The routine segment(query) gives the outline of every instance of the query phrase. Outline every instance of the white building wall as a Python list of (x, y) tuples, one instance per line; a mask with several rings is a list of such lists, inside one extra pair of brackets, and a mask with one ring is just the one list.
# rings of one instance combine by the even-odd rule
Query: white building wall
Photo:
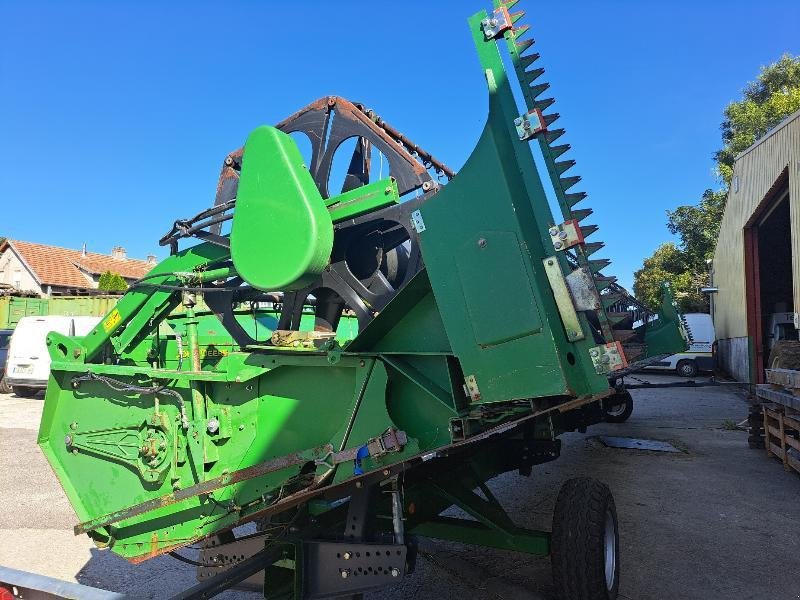
[(14, 286), (17, 290), (33, 292), (41, 296), (43, 291), (33, 276), (25, 265), (10, 246), (0, 254), (0, 283), (2, 283)]

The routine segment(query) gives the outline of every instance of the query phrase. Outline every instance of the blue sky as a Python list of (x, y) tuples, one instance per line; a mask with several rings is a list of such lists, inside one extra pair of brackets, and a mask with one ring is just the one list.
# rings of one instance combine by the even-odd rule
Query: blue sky
[[(0, 0), (3, 27), (0, 55), (0, 233), (20, 239), (103, 252), (120, 243), (135, 257), (167, 254), (156, 243), (175, 218), (191, 215), (212, 203), (221, 160), (259, 124), (273, 124), (313, 100), (331, 93), (366, 103), (416, 142), (456, 169), (463, 164), (482, 130), (486, 109), (485, 85), (466, 25), (467, 16), (490, 4), (484, 0), (451, 2), (156, 2), (53, 2)], [(720, 145), (721, 110), (763, 66), (787, 51), (800, 54), (800, 4), (795, 0), (775, 0), (756, 3), (734, 0), (654, 2), (637, 0), (535, 2), (523, 0), (514, 9), (524, 8), (550, 82), (577, 167), (593, 216), (613, 267), (606, 269), (627, 286), (644, 258), (661, 242), (669, 239), (664, 211), (697, 200), (705, 188), (716, 186), (711, 155)]]

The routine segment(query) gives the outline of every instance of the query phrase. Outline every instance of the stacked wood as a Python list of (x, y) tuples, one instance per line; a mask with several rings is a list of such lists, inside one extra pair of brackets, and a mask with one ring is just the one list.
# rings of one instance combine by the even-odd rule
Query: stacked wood
[(800, 412), (787, 407), (776, 404), (763, 404), (763, 425), (765, 437), (765, 446), (768, 456), (773, 456), (782, 461), (785, 471), (793, 470), (800, 474)]

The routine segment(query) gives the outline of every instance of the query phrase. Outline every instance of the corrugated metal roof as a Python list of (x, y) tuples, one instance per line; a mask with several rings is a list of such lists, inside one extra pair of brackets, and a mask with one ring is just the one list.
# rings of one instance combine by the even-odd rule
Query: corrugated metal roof
[(800, 118), (800, 109), (785, 118), (771, 129), (762, 137), (758, 139), (751, 145), (736, 156), (734, 160), (738, 160), (745, 155), (766, 141), (795, 119)]

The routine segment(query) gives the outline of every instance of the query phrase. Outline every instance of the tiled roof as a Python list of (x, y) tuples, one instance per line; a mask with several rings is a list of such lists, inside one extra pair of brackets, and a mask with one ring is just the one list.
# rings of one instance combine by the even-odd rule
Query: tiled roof
[(82, 274), (80, 269), (95, 275), (110, 271), (118, 274), (127, 279), (139, 279), (152, 269), (154, 265), (143, 260), (124, 258), (116, 258), (109, 255), (87, 252), (83, 255), (82, 251), (16, 240), (6, 240), (0, 247), (0, 253), (9, 245), (32, 271), (34, 276), (43, 287), (48, 285), (90, 289), (92, 286), (89, 280)]

